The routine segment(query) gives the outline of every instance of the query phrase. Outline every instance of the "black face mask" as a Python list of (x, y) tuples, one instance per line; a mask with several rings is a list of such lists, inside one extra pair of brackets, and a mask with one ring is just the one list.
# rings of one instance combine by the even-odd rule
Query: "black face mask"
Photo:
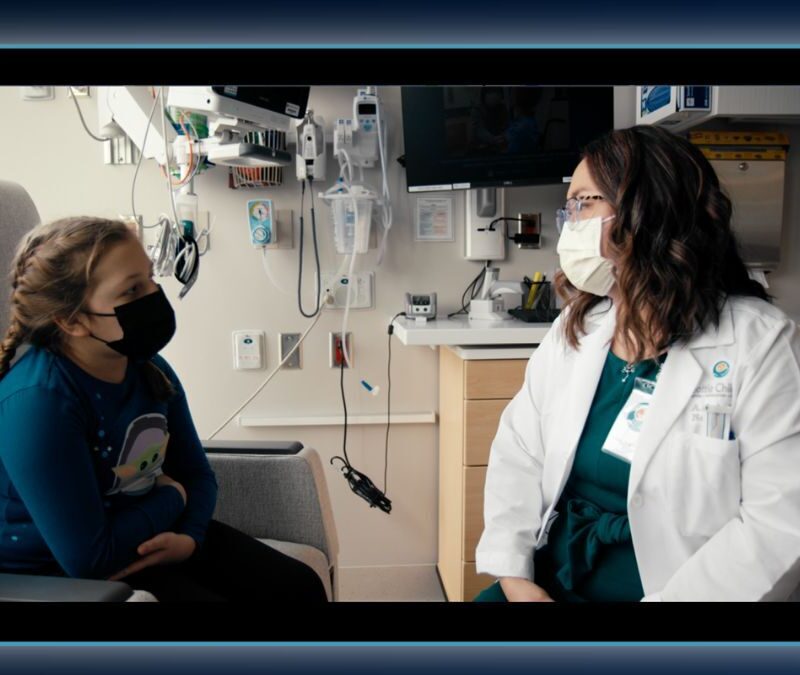
[(116, 317), (123, 331), (122, 339), (114, 341), (106, 341), (90, 333), (90, 336), (102, 342), (119, 353), (138, 361), (149, 360), (168, 344), (177, 329), (174, 312), (160, 285), (158, 291), (128, 303), (115, 307), (113, 314), (83, 311), (87, 314), (98, 316)]

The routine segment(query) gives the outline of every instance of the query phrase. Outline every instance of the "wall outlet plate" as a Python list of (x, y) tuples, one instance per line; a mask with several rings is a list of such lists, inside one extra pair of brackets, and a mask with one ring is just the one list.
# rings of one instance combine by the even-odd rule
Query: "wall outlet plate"
[(50, 86), (24, 86), (20, 88), (20, 93), (23, 100), (33, 101), (36, 100), (52, 100), (55, 98), (54, 87)]
[(233, 367), (238, 370), (253, 369), (260, 369), (264, 367), (265, 358), (264, 339), (264, 332), (259, 330), (242, 330), (233, 332)]
[(351, 285), (350, 294), (351, 298), (350, 309), (369, 309), (373, 307), (374, 291), (374, 272), (360, 272), (353, 275), (352, 282), (347, 274), (336, 276), (330, 273), (322, 272), (321, 293), (330, 290), (333, 296), (333, 302), (327, 307), (335, 309), (345, 309), (348, 289)]
[[(340, 368), (344, 360), (344, 368), (348, 368), (348, 364), (344, 359), (341, 343), (341, 332), (331, 332), (329, 335), (329, 362), (330, 368)], [(348, 332), (345, 337), (350, 366), (354, 364), (352, 332)]]
[[(299, 341), (301, 333), (280, 333), (278, 337), (279, 343), (279, 362), (283, 362), (284, 358)], [(289, 359), (283, 364), (282, 369), (299, 369), (302, 367), (301, 362), (301, 353), (302, 345), (297, 348)]]
[(517, 246), (520, 249), (534, 249), (541, 248), (541, 213), (518, 213), (516, 218), (520, 219), (516, 223), (517, 227), (516, 232), (520, 234), (535, 236), (535, 242), (529, 243), (518, 243)]
[(69, 96), (77, 98), (86, 97), (90, 96), (90, 86), (69, 86)]

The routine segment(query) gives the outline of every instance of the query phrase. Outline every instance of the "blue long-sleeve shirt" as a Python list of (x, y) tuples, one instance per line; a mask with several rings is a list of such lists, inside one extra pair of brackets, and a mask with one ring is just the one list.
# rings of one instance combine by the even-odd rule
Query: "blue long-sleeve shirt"
[[(138, 558), (137, 546), (161, 532), (172, 531), (189, 535), (200, 545), (216, 504), (217, 483), (195, 429), (182, 386), (173, 370), (160, 355), (152, 360), (174, 384), (177, 394), (164, 403), (152, 398), (140, 365), (130, 361), (122, 384), (112, 384), (94, 378), (65, 357), (44, 349), (30, 348), (0, 382), (0, 572), (59, 573), (81, 578), (107, 578)], [(185, 507), (177, 488), (156, 486), (154, 481), (163, 472), (183, 485), (188, 496)]]

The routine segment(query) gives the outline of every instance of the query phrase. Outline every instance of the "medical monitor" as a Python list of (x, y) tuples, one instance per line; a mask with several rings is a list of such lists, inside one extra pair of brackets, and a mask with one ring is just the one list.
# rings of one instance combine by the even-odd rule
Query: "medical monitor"
[(183, 109), (229, 117), (234, 117), (264, 128), (288, 131), (294, 128), (294, 120), (302, 119), (306, 112), (310, 89), (308, 86), (273, 87), (226, 85), (196, 87), (169, 87), (168, 104)]

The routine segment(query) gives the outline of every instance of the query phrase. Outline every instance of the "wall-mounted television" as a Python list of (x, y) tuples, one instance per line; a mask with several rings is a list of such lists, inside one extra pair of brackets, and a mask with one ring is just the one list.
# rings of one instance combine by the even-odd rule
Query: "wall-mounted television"
[(408, 86), (401, 89), (407, 187), (409, 192), (551, 184), (561, 183), (572, 174), (579, 161), (579, 153), (588, 142), (613, 128), (613, 87)]

